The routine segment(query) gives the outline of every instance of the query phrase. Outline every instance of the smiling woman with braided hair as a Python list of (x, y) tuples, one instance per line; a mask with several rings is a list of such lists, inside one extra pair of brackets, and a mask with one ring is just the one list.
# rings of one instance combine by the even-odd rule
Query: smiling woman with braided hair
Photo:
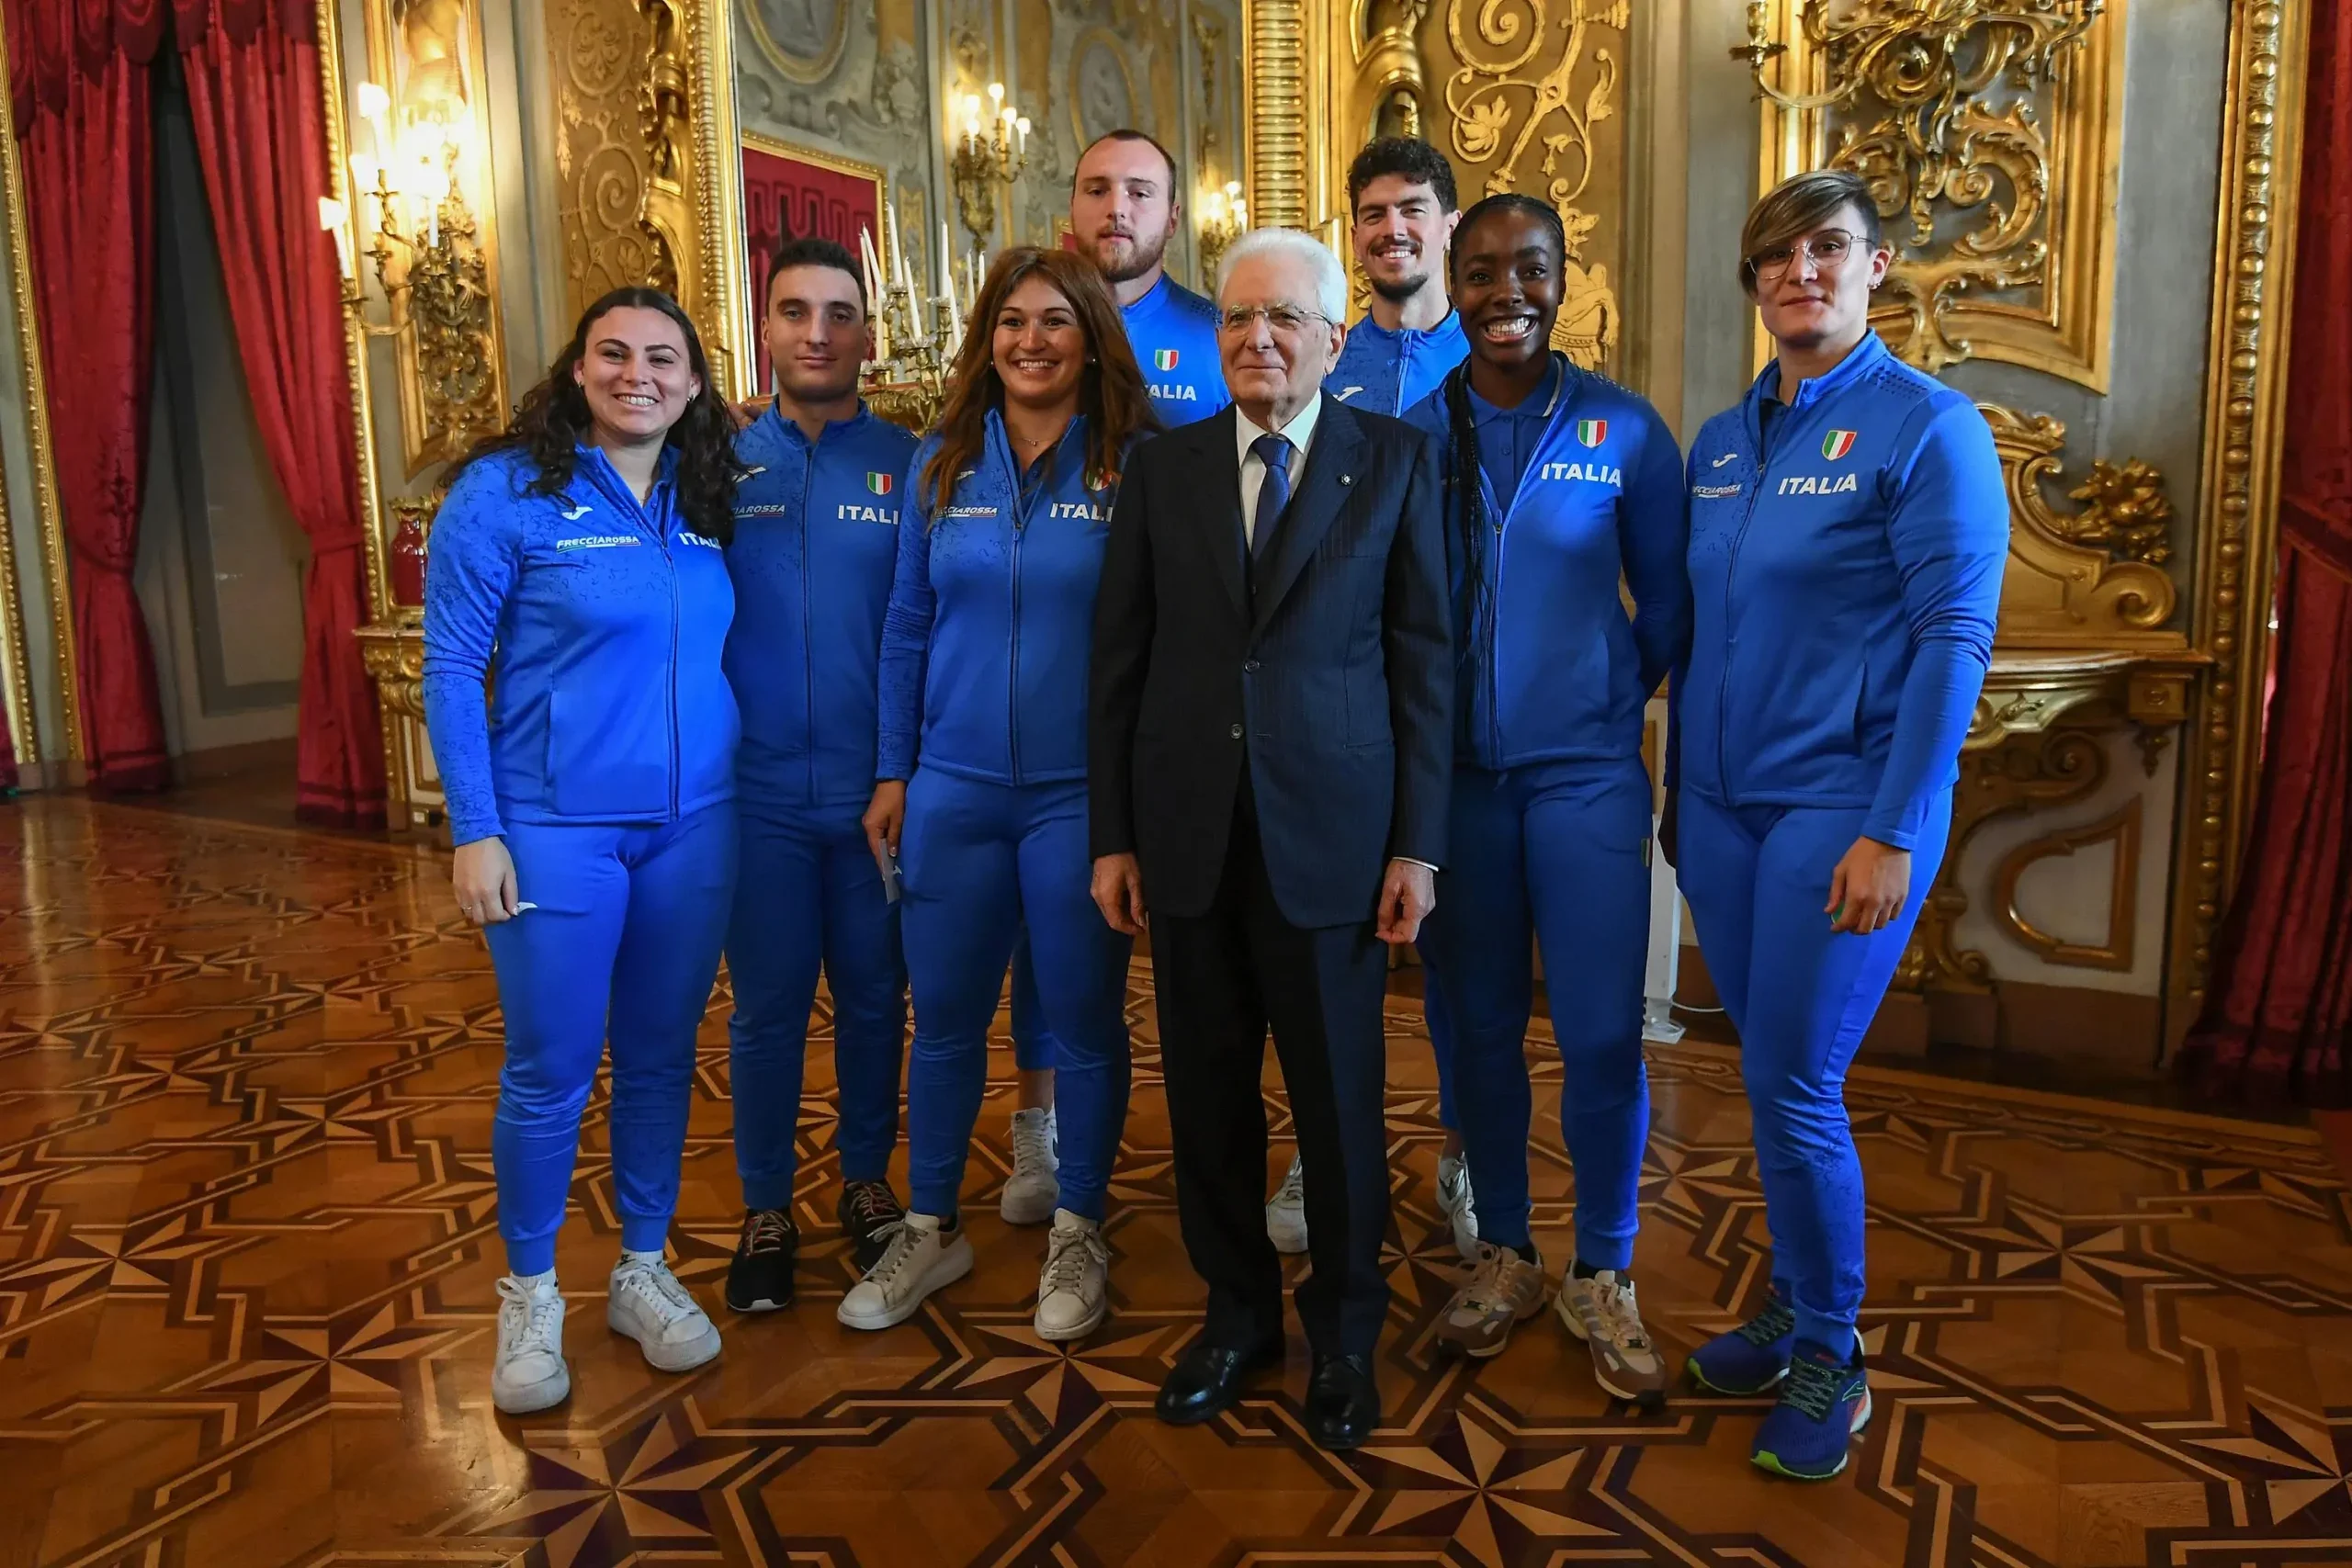
[[(1666, 1367), (1643, 1327), (1630, 1275), (1648, 1101), (1641, 1043), (1649, 888), (1650, 785), (1641, 760), (1644, 705), (1687, 641), (1686, 511), (1679, 451), (1662, 420), (1642, 397), (1577, 367), (1547, 345), (1563, 299), (1566, 241), (1557, 212), (1531, 197), (1503, 194), (1464, 213), (1452, 249), (1452, 291), (1471, 344), (1470, 356), (1409, 417), (1439, 439), (1457, 649), (1457, 727), (1447, 864), (1420, 947), (1452, 1016), (1454, 1100), (1475, 1191), (1478, 1257), (1438, 1325), (1440, 1344), (1472, 1357), (1498, 1354), (1514, 1325), (1540, 1312), (1549, 1284), (1529, 1231), (1528, 1144), (1532, 1104), (1523, 1042), (1532, 1006), (1533, 947), (1540, 941), (1564, 1070), (1561, 1117), (1577, 1179), (1576, 1245), (1557, 1302), (1563, 1325), (1589, 1346), (1599, 1382), (1611, 1394), (1651, 1405), (1663, 1397)], [(1634, 602), (1629, 617), (1618, 594), (1622, 577)]]

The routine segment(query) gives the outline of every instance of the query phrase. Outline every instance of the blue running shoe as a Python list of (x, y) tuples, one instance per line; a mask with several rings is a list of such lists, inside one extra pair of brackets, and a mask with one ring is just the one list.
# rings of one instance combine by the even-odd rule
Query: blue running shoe
[(1836, 1477), (1848, 1464), (1849, 1438), (1867, 1425), (1872, 1411), (1865, 1368), (1858, 1351), (1851, 1360), (1839, 1361), (1826, 1348), (1806, 1341), (1798, 1346), (1781, 1390), (1779, 1402), (1764, 1420), (1752, 1450), (1752, 1462), (1768, 1471), (1797, 1480), (1822, 1481)]
[(1705, 1390), (1737, 1396), (1750, 1396), (1769, 1392), (1787, 1372), (1794, 1345), (1794, 1314), (1776, 1290), (1759, 1313), (1735, 1330), (1717, 1337), (1689, 1356), (1688, 1367), (1690, 1379)]

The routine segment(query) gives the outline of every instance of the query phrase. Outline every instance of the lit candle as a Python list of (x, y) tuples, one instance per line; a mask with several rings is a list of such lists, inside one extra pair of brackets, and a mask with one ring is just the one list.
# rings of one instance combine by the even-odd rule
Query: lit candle
[(318, 202), (321, 227), (332, 234), (336, 245), (339, 271), (346, 277), (352, 273), (348, 234), (345, 227), (348, 215), (348, 209), (343, 201), (322, 196)]
[(1031, 122), (1027, 116), (1021, 116), (1016, 118), (1014, 124), (1017, 139), (1016, 151), (1025, 155), (1025, 139), (1031, 128)]
[(880, 306), (879, 268), (875, 251), (872, 231), (869, 226), (861, 225), (859, 239), (868, 313), (878, 316)]
[(388, 157), (385, 121), (390, 101), (388, 92), (379, 84), (364, 81), (356, 87), (356, 99), (361, 117), (369, 123), (379, 160)]

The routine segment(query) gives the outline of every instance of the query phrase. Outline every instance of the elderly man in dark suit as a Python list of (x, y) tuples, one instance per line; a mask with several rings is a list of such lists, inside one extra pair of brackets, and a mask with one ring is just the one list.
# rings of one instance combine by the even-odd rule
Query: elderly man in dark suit
[(1344, 341), (1345, 276), (1329, 248), (1298, 230), (1259, 230), (1229, 252), (1219, 293), (1220, 353), (1234, 408), (1139, 447), (1120, 486), (1097, 602), (1089, 742), (1094, 897), (1112, 924), (1132, 933), (1150, 919), (1181, 1222), (1191, 1261), (1210, 1287), (1206, 1326), (1161, 1388), (1158, 1414), (1180, 1425), (1211, 1418), (1283, 1354), (1280, 1272), (1261, 1208), (1268, 1134), (1258, 1085), (1271, 1024), (1304, 1163), (1312, 1273), (1296, 1296), (1313, 1356), (1308, 1429), (1328, 1449), (1357, 1447), (1380, 1419), (1372, 1358), (1388, 1296), (1378, 1257), (1389, 1213), (1384, 1110), (1384, 993), (1387, 947), (1408, 943), (1434, 903), (1433, 871), (1442, 856), (1451, 754), (1451, 620), (1434, 457), (1411, 426), (1324, 398), (1318, 389)]

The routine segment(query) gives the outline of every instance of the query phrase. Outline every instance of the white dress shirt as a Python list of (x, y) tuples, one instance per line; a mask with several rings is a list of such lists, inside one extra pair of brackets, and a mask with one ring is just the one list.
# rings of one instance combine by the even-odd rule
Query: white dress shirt
[(1295, 449), (1288, 469), (1290, 492), (1295, 497), (1299, 491), (1314, 432), (1318, 422), (1322, 395), (1318, 389), (1308, 403), (1279, 432), (1271, 432), (1258, 424), (1237, 405), (1235, 410), (1241, 508), (1246, 541), (1253, 548), (1258, 498), (1265, 479), (1267, 466), (1250, 448), (1263, 435), (1276, 433), (1287, 438)]

